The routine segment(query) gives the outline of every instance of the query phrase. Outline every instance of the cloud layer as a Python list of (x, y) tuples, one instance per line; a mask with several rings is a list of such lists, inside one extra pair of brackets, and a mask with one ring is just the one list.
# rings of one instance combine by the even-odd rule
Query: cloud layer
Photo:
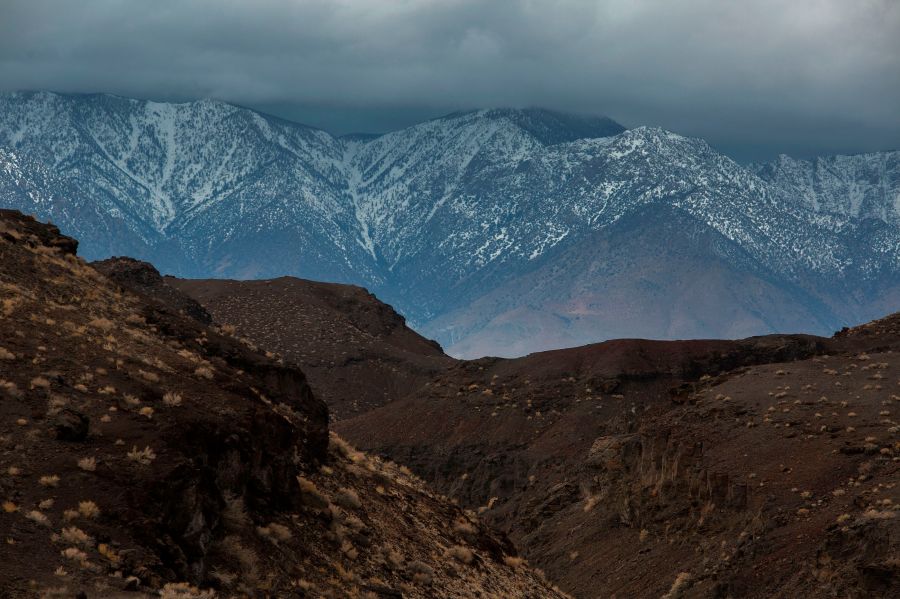
[(336, 113), (393, 114), (410, 107), (410, 114), (478, 106), (529, 105), (607, 114), (628, 124), (656, 124), (685, 133), (703, 136), (722, 146), (810, 151), (852, 151), (900, 146), (900, 2), (889, 0), (680, 0), (443, 0), (156, 0), (148, 3), (119, 0), (0, 0), (0, 88), (87, 92), (98, 91), (164, 99), (215, 97), (252, 106), (277, 106), (281, 112), (302, 114), (333, 108)]

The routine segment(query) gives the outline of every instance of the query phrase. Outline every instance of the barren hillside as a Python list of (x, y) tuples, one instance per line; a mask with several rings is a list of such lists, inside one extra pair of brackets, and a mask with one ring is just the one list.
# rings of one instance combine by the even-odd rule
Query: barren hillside
[(328, 431), (328, 409), (311, 391), (302, 373), (168, 305), (192, 306), (173, 289), (157, 294), (164, 280), (148, 266), (132, 265), (141, 273), (142, 291), (127, 290), (74, 255), (78, 243), (17, 212), (0, 210), (0, 536), (4, 539), (0, 568), (0, 594), (4, 597), (162, 597), (183, 599), (221, 597), (382, 597), (561, 596), (522, 563), (509, 542), (480, 523), (477, 517), (447, 502), (404, 468), (358, 452)]

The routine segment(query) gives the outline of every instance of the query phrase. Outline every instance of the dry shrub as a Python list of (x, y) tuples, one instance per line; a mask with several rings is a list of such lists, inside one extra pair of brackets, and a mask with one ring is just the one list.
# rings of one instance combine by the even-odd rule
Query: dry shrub
[(216, 593), (212, 590), (203, 591), (185, 582), (179, 583), (167, 583), (160, 592), (161, 599), (216, 599)]
[(100, 513), (99, 507), (93, 501), (88, 500), (79, 502), (78, 509), (78, 513), (83, 517), (87, 519), (94, 519), (98, 517)]
[(141, 450), (138, 450), (136, 446), (133, 446), (133, 449), (127, 453), (127, 457), (131, 460), (143, 465), (149, 465), (157, 457), (154, 451), (148, 446)]
[(95, 328), (105, 333), (107, 333), (111, 331), (115, 328), (115, 324), (110, 320), (103, 317), (92, 319), (88, 324), (88, 326)]
[(86, 547), (93, 547), (93, 538), (82, 530), (74, 526), (71, 527), (64, 528), (60, 534), (60, 538), (67, 543), (71, 545), (76, 545)]
[(241, 544), (239, 537), (232, 535), (228, 535), (219, 543), (218, 547), (224, 555), (238, 566), (243, 576), (242, 578), (244, 583), (250, 585), (257, 580), (259, 575), (258, 558), (253, 550)]
[(301, 499), (305, 505), (317, 509), (326, 509), (330, 504), (329, 499), (321, 492), (313, 482), (303, 477), (298, 475), (297, 479), (301, 495)]
[(80, 469), (87, 471), (92, 472), (96, 470), (97, 463), (95, 457), (86, 457), (78, 460), (77, 464)]
[(292, 534), (289, 528), (283, 525), (274, 522), (264, 527), (257, 527), (257, 532), (266, 539), (276, 544), (290, 540)]
[(691, 580), (691, 575), (686, 572), (680, 572), (677, 576), (672, 585), (672, 586), (667, 594), (663, 596), (663, 599), (677, 599), (683, 596), (686, 590), (689, 588)]
[(426, 585), (432, 582), (434, 575), (434, 570), (422, 561), (415, 560), (408, 564), (407, 569), (413, 576), (413, 581), (417, 583)]
[(214, 379), (214, 374), (212, 369), (206, 366), (200, 366), (195, 369), (194, 374), (199, 377), (207, 379)]
[(337, 492), (334, 498), (335, 503), (346, 509), (358, 509), (362, 506), (361, 501), (356, 491), (350, 488), (344, 487)]
[(173, 407), (180, 406), (182, 402), (182, 398), (180, 394), (172, 392), (166, 392), (163, 397), (163, 404), (169, 407)]
[(464, 564), (471, 564), (474, 559), (474, 553), (469, 549), (460, 545), (454, 545), (447, 550), (446, 554), (451, 557)]

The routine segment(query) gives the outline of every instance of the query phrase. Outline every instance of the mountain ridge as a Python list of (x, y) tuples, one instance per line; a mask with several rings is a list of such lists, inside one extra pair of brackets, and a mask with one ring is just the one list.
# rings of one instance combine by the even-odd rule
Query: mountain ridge
[[(732, 281), (748, 271), (767, 271), (774, 289), (800, 289), (808, 307), (830, 305), (831, 316), (819, 325), (796, 319), (794, 327), (820, 334), (877, 316), (900, 287), (900, 222), (890, 194), (898, 190), (895, 160), (886, 154), (882, 171), (862, 166), (842, 172), (845, 187), (863, 175), (871, 179), (863, 212), (833, 198), (843, 188), (833, 181), (826, 187), (801, 183), (804, 166), (744, 168), (703, 141), (653, 127), (626, 129), (603, 117), (579, 117), (538, 109), (489, 109), (456, 113), (374, 137), (334, 137), (327, 132), (217, 101), (170, 104), (107, 96), (74, 97), (36, 93), (0, 95), (0, 183), (4, 204), (49, 218), (83, 240), (84, 254), (93, 259), (125, 254), (153, 262), (164, 272), (188, 278), (273, 278), (284, 275), (362, 285), (399, 309), (416, 328), (458, 354), (464, 327), (447, 326), (447, 314), (482, 322), (498, 316), (494, 312), (470, 313), (480, 298), (553, 267), (556, 259), (612, 235), (620, 219), (645, 211), (677, 210), (691, 225), (672, 234), (688, 245), (694, 235), (720, 235), (730, 248), (723, 256)], [(580, 274), (604, 271), (603, 263), (582, 263), (583, 272), (553, 277), (556, 295), (570, 295)], [(554, 312), (547, 298), (534, 305), (530, 314), (571, 319), (571, 312)], [(504, 344), (478, 345), (487, 353), (510, 355)], [(611, 335), (601, 327), (586, 331), (596, 342)], [(822, 198), (833, 209), (817, 210), (809, 195)], [(727, 336), (729, 332), (711, 326), (702, 336)], [(725, 298), (728, 290), (716, 287), (709, 294)], [(698, 255), (689, 272), (702, 268), (703, 257)], [(722, 315), (730, 308), (722, 303), (710, 308)], [(772, 304), (770, 308), (789, 313), (788, 307)], [(583, 138), (584, 131), (608, 136)], [(646, 289), (628, 281), (623, 288)], [(754, 333), (773, 332), (763, 324)], [(666, 337), (663, 328), (651, 336)]]

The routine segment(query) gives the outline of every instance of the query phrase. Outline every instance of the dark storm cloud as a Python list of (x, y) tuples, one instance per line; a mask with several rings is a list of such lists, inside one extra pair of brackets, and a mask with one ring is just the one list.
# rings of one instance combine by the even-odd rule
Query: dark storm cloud
[(608, 114), (630, 125), (657, 124), (684, 133), (703, 136), (736, 153), (781, 149), (797, 151), (854, 151), (900, 146), (900, 2), (893, 0), (608, 0), (604, 1), (496, 0), (342, 0), (145, 1), (103, 0), (0, 0), (0, 85), (4, 89), (49, 89), (84, 92), (99, 91), (162, 99), (183, 99), (210, 96), (295, 116), (312, 115), (330, 123), (333, 129), (370, 122), (375, 128), (402, 123), (402, 114), (420, 115), (474, 106), (538, 105), (567, 110)]

